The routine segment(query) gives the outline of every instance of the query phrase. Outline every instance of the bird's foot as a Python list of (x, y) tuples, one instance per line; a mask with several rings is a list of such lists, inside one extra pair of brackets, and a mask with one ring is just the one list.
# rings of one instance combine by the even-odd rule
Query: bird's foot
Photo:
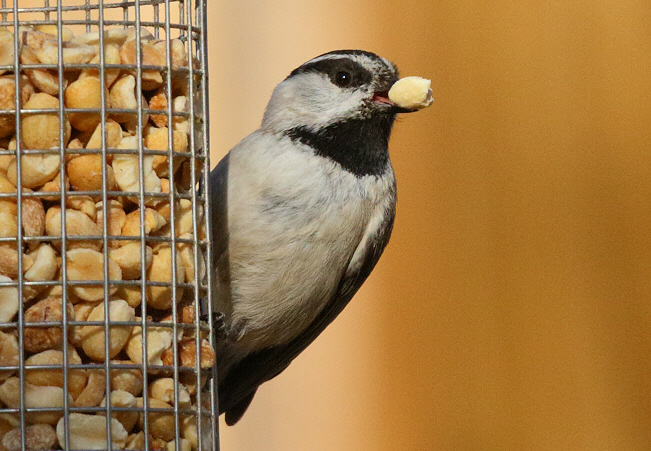
[[(213, 330), (217, 338), (224, 338), (227, 334), (227, 329), (225, 321), (225, 316), (223, 312), (212, 312), (212, 322)], [(209, 314), (203, 314), (200, 316), (200, 320), (205, 322), (209, 322)]]
[(225, 321), (225, 316), (223, 312), (213, 312), (212, 316), (213, 324), (213, 328), (217, 337), (222, 338), (227, 335), (227, 327)]

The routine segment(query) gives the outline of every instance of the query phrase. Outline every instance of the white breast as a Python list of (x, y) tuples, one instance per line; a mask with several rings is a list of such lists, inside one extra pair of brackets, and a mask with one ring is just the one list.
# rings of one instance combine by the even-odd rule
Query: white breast
[(310, 324), (333, 295), (379, 204), (392, 193), (393, 173), (380, 178), (373, 176), (358, 178), (323, 158), (312, 155), (287, 139), (280, 141), (271, 136), (256, 132), (231, 151), (229, 170), (228, 199), (228, 218), (232, 305), (218, 306), (225, 311), (231, 311), (231, 326), (241, 331), (240, 342), (248, 351), (289, 341)]

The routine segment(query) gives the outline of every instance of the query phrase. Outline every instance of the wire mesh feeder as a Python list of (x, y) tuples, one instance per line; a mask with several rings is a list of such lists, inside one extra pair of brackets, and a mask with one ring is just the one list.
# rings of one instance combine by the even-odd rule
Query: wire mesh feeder
[(207, 194), (197, 188), (206, 185), (209, 169), (205, 2), (198, 0), (0, 0), (0, 450), (91, 449), (124, 449), (209, 450), (218, 448), (217, 411), (211, 311), (199, 307), (210, 295), (207, 230)]

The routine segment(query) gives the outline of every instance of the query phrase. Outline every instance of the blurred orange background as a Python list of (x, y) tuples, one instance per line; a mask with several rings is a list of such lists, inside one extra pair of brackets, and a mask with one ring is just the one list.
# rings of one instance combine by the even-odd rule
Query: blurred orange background
[(402, 118), (395, 127), (390, 149), (399, 184), (399, 204), (393, 239), (373, 275), (351, 305), (325, 333), (279, 377), (263, 386), (240, 425), (221, 428), (223, 450), (356, 450), (647, 450), (651, 448), (651, 43), (651, 3), (632, 0), (492, 2), (465, 0), (340, 1), (305, 2), (297, 0), (210, 2), (210, 60), (213, 164), (245, 135), (257, 128), (272, 90), (292, 69), (319, 53), (341, 48), (364, 48), (398, 63), (403, 75), (431, 77), (435, 103), (430, 109)]

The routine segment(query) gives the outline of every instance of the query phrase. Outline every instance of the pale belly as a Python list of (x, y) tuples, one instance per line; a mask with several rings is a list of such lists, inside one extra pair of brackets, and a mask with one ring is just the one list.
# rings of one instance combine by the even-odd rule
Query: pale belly
[(311, 212), (305, 212), (305, 217), (293, 218), (286, 216), (278, 224), (262, 222), (255, 225), (250, 222), (240, 232), (233, 230), (230, 244), (232, 311), (232, 327), (240, 332), (239, 342), (248, 349), (258, 349), (287, 342), (304, 330), (333, 297), (343, 274), (364, 233), (368, 218), (362, 203), (353, 202), (345, 206), (334, 206), (310, 217)]

